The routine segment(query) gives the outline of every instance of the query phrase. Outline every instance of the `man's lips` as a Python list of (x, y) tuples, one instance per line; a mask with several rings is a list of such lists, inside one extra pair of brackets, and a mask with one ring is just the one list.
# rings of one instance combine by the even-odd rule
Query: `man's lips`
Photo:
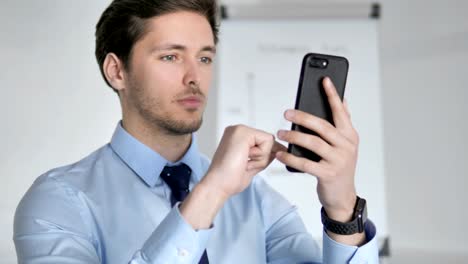
[(203, 97), (199, 96), (186, 96), (188, 97), (184, 97), (176, 101), (180, 104), (186, 107), (191, 108), (196, 108), (200, 107), (203, 103)]

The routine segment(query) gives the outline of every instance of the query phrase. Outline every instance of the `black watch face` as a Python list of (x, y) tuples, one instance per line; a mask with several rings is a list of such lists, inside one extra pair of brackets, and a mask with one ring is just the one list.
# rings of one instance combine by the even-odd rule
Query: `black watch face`
[(367, 211), (366, 200), (361, 198), (360, 199), (358, 202), (356, 209), (356, 217), (358, 217), (360, 216), (362, 223), (365, 223), (367, 219)]
[(356, 212), (360, 212), (362, 213), (366, 207), (366, 200), (361, 198), (360, 198), (358, 202), (357, 203), (356, 208)]
[(367, 221), (367, 208), (365, 205), (363, 211), (362, 216), (363, 222)]

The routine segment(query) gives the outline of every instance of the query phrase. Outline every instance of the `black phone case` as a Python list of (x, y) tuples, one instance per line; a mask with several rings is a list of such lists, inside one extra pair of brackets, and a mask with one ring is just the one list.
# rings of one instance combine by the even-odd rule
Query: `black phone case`
[[(330, 77), (336, 88), (341, 100), (343, 100), (349, 64), (347, 58), (330, 55), (310, 53), (304, 56), (296, 99), (295, 108), (327, 120), (334, 125), (331, 109), (325, 92), (322, 83), (325, 76)], [(304, 157), (317, 162), (322, 158), (315, 153), (299, 146), (290, 143), (288, 147), (288, 152), (300, 157)], [(317, 135), (315, 132), (293, 123), (291, 129), (299, 132)], [(311, 60), (315, 58), (328, 61), (328, 65), (324, 68), (311, 65)], [(302, 172), (291, 167), (286, 166), (287, 170), (291, 172)]]

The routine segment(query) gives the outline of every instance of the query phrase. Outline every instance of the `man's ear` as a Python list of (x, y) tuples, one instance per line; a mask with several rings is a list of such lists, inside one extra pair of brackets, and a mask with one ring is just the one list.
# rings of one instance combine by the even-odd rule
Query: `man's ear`
[(125, 89), (125, 75), (124, 73), (125, 69), (123, 64), (121, 60), (113, 53), (108, 53), (104, 61), (103, 66), (103, 71), (105, 76), (107, 80), (115, 90), (120, 91), (124, 89)]

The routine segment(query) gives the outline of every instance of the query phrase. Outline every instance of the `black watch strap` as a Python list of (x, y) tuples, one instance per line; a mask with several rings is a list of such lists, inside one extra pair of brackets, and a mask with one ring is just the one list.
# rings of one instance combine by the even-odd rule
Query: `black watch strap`
[(366, 200), (362, 198), (358, 197), (357, 198), (356, 204), (354, 209), (353, 218), (350, 222), (345, 223), (336, 221), (329, 218), (322, 206), (321, 212), (321, 216), (322, 222), (324, 226), (327, 230), (336, 234), (345, 235), (351, 235), (357, 233), (362, 233), (364, 230), (364, 225), (367, 220), (367, 215)]

